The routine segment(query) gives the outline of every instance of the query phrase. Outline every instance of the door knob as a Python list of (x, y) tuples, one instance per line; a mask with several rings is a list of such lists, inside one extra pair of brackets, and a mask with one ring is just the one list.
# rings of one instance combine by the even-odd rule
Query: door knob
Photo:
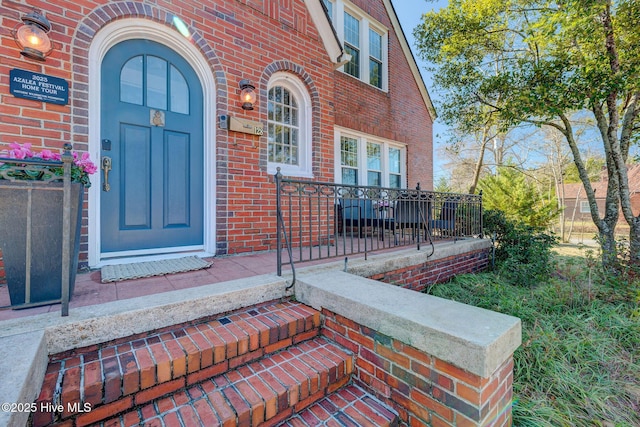
[(112, 168), (112, 160), (111, 158), (107, 156), (103, 156), (102, 159), (101, 163), (101, 167), (103, 171), (104, 177), (103, 187), (103, 191), (107, 192), (110, 191), (110, 185), (108, 181), (109, 172)]

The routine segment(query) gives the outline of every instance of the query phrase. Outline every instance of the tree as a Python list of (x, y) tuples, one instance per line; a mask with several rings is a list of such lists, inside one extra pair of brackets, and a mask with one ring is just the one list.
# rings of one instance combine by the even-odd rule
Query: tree
[[(476, 123), (485, 123), (489, 117), (505, 129), (525, 123), (554, 128), (562, 134), (570, 149), (577, 170), (585, 189), (593, 221), (597, 227), (603, 251), (603, 263), (606, 268), (615, 267), (617, 259), (614, 235), (620, 205), (630, 228), (630, 248), (632, 261), (640, 264), (640, 217), (634, 217), (631, 208), (626, 163), (630, 146), (638, 140), (640, 105), (640, 3), (636, 0), (450, 0), (448, 7), (423, 15), (423, 23), (414, 30), (420, 54), (434, 66), (434, 83), (445, 90), (445, 100), (440, 107), (443, 116), (455, 119), (457, 112), (463, 121), (475, 117)], [(608, 182), (604, 212), (599, 211), (571, 118), (577, 111), (592, 116), (604, 150)]]
[(498, 174), (483, 178), (479, 183), (479, 187), (483, 192), (483, 208), (502, 211), (508, 220), (521, 222), (527, 225), (538, 228), (546, 228), (557, 218), (559, 211), (556, 203), (545, 198), (523, 173), (515, 168), (509, 166), (505, 166), (498, 169)]
[(434, 189), (434, 191), (439, 192), (448, 193), (453, 192), (453, 190), (449, 183), (449, 181), (444, 177), (440, 177), (438, 180)]

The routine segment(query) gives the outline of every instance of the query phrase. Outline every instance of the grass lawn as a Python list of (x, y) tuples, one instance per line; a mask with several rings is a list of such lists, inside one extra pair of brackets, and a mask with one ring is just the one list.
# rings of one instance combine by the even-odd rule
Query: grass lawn
[(561, 247), (554, 256), (555, 272), (549, 281), (530, 288), (518, 287), (504, 283), (498, 275), (493, 273), (460, 276), (451, 282), (429, 288), (430, 294), (519, 317), (522, 321), (523, 343), (514, 355), (514, 399), (513, 416), (514, 426), (545, 426), (554, 427), (569, 426), (640, 427), (640, 285), (627, 279), (610, 279), (606, 281), (593, 269), (581, 249)]

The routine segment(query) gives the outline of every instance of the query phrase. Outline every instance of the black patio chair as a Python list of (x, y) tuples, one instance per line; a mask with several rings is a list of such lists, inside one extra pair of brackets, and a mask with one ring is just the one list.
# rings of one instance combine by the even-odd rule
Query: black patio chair
[(349, 227), (353, 230), (355, 228), (359, 237), (364, 237), (367, 227), (378, 228), (382, 220), (376, 212), (375, 207), (374, 200), (362, 198), (344, 198), (338, 200), (338, 234), (342, 235), (344, 231), (344, 227)]
[(458, 200), (452, 198), (444, 201), (441, 207), (438, 219), (433, 220), (430, 222), (430, 226), (434, 234), (445, 237), (454, 237), (455, 241), (457, 237), (456, 228), (456, 220), (458, 204)]
[(384, 239), (384, 230), (390, 230), (394, 238), (394, 244), (398, 244), (397, 233), (398, 229), (403, 237), (406, 229), (411, 229), (412, 237), (413, 241), (421, 230), (425, 231), (424, 241), (428, 240), (429, 227), (431, 215), (431, 202), (425, 198), (406, 195), (402, 195), (392, 203), (392, 217), (385, 219), (382, 225), (384, 229), (380, 233), (380, 240)]

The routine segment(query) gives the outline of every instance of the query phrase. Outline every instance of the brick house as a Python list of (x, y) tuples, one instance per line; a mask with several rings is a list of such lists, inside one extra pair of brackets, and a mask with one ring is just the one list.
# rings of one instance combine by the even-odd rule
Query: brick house
[[(65, 142), (72, 142), (76, 151), (88, 152), (95, 163), (111, 158), (110, 191), (104, 191), (104, 171), (92, 176), (93, 185), (86, 191), (80, 262), (96, 268), (109, 259), (143, 255), (159, 255), (189, 251), (220, 255), (269, 250), (275, 248), (275, 191), (273, 175), (280, 166), (284, 175), (323, 181), (402, 187), (432, 188), (432, 124), (436, 115), (390, 0), (249, 0), (196, 2), (191, 0), (153, 1), (60, 0), (52, 2), (2, 1), (0, 38), (0, 150), (12, 142), (31, 143), (35, 149), (60, 149)], [(15, 69), (63, 79), (69, 84), (68, 103), (62, 105), (15, 96), (10, 91), (10, 72)], [(35, 7), (50, 21), (53, 49), (44, 62), (22, 56), (11, 32)], [(241, 83), (254, 87), (256, 96), (253, 109), (242, 108)]]
[[(568, 222), (572, 220), (591, 223), (592, 221), (589, 205), (584, 187), (582, 183), (572, 183), (564, 185), (564, 201), (565, 217)], [(640, 164), (629, 165), (627, 170), (631, 204), (634, 215), (640, 214)], [(600, 175), (599, 180), (591, 183), (596, 195), (596, 201), (600, 214), (603, 215), (605, 207), (605, 203), (608, 181), (606, 170), (603, 170)], [(620, 209), (618, 226), (626, 227), (627, 223)]]

